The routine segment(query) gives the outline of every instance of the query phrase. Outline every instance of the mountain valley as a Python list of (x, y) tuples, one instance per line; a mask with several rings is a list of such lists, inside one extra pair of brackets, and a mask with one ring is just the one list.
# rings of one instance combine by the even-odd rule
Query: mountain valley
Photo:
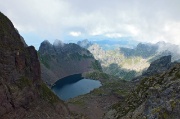
[[(135, 48), (121, 47), (113, 49), (108, 50), (110, 49), (103, 50), (105, 49), (101, 44), (93, 43), (85, 39), (86, 40), (78, 41), (77, 44), (89, 50), (94, 56), (101, 64), (103, 72), (107, 73), (108, 74), (113, 75), (126, 80), (130, 80), (134, 78), (135, 77), (140, 76), (150, 65), (150, 63), (157, 59), (164, 56), (171, 55), (172, 57), (172, 61), (178, 61), (179, 58), (180, 60), (180, 55), (178, 51), (175, 49), (179, 49), (179, 46), (168, 43), (163, 42), (159, 42), (155, 44), (145, 43), (139, 43)], [(106, 44), (112, 47), (114, 47), (108, 44)]]
[[(128, 42), (127, 43), (123, 40), (115, 48), (111, 46), (110, 41), (103, 41), (108, 42), (111, 48), (107, 48), (107, 45), (101, 42), (93, 43), (87, 40), (79, 41), (77, 44), (73, 43), (64, 43), (59, 40), (55, 40), (53, 44), (46, 40), (42, 42), (38, 51), (35, 50), (34, 46), (28, 46), (22, 37), (9, 19), (4, 14), (0, 12), (0, 96), (0, 119), (179, 119), (180, 105), (180, 65), (179, 61), (180, 57), (178, 50), (179, 46), (163, 42), (159, 42), (155, 44), (146, 43)], [(52, 87), (59, 81), (69, 76), (73, 76), (74, 75), (79, 75), (84, 78), (80, 79), (81, 80), (87, 79), (96, 80), (101, 83), (100, 87), (90, 91), (90, 92), (64, 101), (53, 92)], [(74, 77), (70, 82), (71, 86), (74, 79)]]

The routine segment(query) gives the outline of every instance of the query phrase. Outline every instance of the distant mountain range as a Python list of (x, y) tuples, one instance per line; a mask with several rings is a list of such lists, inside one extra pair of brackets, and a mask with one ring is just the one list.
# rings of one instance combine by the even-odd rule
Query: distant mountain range
[(150, 62), (163, 56), (172, 55), (172, 61), (175, 61), (180, 59), (180, 53), (178, 49), (180, 49), (180, 47), (176, 45), (168, 43), (163, 42), (159, 42), (155, 44), (145, 43), (147, 44), (140, 43), (133, 49), (128, 48), (120, 47), (120, 52), (124, 54), (124, 56), (129, 57), (139, 56), (145, 59), (146, 59), (150, 58)]
[(123, 55), (124, 54), (125, 57), (132, 57), (137, 56), (141, 57), (145, 59), (155, 55), (157, 53), (158, 49), (158, 45), (154, 44), (156, 45), (152, 44), (145, 44), (139, 43), (134, 49), (128, 48), (120, 47), (120, 51)]
[(79, 41), (77, 41), (77, 44), (81, 46), (82, 47), (86, 48), (93, 44), (97, 44), (104, 50), (113, 50), (120, 47), (131, 48), (132, 48), (136, 47), (139, 42), (131, 39), (127, 37), (127, 39), (125, 36), (124, 38), (117, 39), (109, 38), (108, 39), (106, 38), (97, 40), (99, 39), (94, 40), (96, 39), (94, 38), (90, 40), (92, 41), (88, 41), (88, 39), (83, 40)]
[[(131, 79), (136, 76), (140, 75), (143, 71), (147, 69), (151, 62), (163, 56), (171, 55), (172, 57), (172, 61), (176, 61), (180, 59), (180, 55), (178, 51), (176, 49), (180, 48), (176, 45), (175, 45), (168, 43), (163, 42), (159, 42), (155, 44), (147, 43), (141, 43), (137, 44), (137, 46), (133, 48), (128, 48), (132, 46), (121, 47), (125, 44), (128, 45), (125, 41), (116, 41), (115, 43), (113, 40), (111, 44), (111, 41), (96, 41), (96, 43), (91, 42), (86, 39), (87, 40), (78, 41), (77, 44), (84, 48), (88, 49), (94, 56), (97, 60), (99, 60), (102, 66), (104, 72), (109, 74), (112, 75), (119, 76), (119, 77), (127, 80)], [(114, 47), (111, 49), (109, 49), (104, 45), (101, 44), (108, 44), (109, 47)], [(122, 46), (114, 48), (115, 44), (117, 46)]]

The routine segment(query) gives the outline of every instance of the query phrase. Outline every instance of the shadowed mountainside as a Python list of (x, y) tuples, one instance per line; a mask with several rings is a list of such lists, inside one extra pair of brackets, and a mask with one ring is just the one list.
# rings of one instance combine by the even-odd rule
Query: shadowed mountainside
[(171, 64), (171, 55), (167, 56), (164, 56), (152, 62), (147, 70), (145, 72), (144, 71), (142, 75), (145, 76), (150, 76), (154, 74), (158, 74), (164, 71), (165, 71), (170, 68)]
[(23, 39), (19, 34), (9, 19), (1, 13), (0, 14), (0, 70), (0, 118), (3, 119), (32, 119), (38, 118), (39, 119), (45, 119), (50, 117), (53, 118), (62, 118), (70, 117), (69, 114), (70, 114), (64, 103), (57, 98), (46, 85), (42, 82), (40, 72), (40, 65), (37, 53), (33, 46), (28, 47), (25, 43)]
[(42, 42), (38, 52), (41, 63), (42, 75), (42, 79), (50, 86), (51, 86), (58, 80), (64, 77), (75, 74), (80, 74), (85, 72), (89, 72), (97, 70), (102, 71), (101, 66), (98, 61), (94, 59), (93, 55), (87, 50), (73, 43), (65, 44), (58, 40), (56, 40), (53, 45), (47, 41)]

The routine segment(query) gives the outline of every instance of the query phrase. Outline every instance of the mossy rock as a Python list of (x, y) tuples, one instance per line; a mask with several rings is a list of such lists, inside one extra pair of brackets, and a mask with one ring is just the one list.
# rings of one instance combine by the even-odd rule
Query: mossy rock
[(40, 59), (40, 62), (44, 64), (46, 68), (50, 69), (49, 61), (50, 62), (51, 61), (51, 57), (48, 55), (39, 55)]
[(45, 85), (47, 84), (42, 83), (40, 86), (40, 94), (43, 99), (51, 103), (51, 104), (55, 103), (59, 101), (59, 98), (50, 90), (52, 89), (50, 89)]
[(21, 89), (23, 89), (23, 88), (32, 86), (32, 80), (31, 80), (24, 76), (22, 76), (22, 78), (21, 76), (19, 80), (16, 81), (18, 82), (16, 82), (18, 87)]
[(69, 102), (76, 105), (83, 106), (85, 105), (85, 102), (84, 101), (80, 99), (81, 100), (76, 100)]
[(180, 78), (180, 71), (175, 73), (175, 77)]

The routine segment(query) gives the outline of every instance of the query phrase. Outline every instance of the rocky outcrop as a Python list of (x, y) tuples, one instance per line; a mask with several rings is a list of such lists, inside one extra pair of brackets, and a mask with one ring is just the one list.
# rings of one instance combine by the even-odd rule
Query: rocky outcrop
[(140, 80), (146, 77), (147, 77), (161, 73), (162, 73), (166, 71), (175, 65), (177, 62), (171, 62), (171, 57), (172, 59), (171, 55), (166, 55), (168, 56), (163, 56), (158, 59), (157, 59), (151, 63), (149, 67), (142, 73), (143, 74), (132, 79), (132, 81), (136, 81), (135, 82)]
[(112, 109), (106, 114), (105, 118), (112, 119), (118, 118), (119, 119), (141, 119), (145, 118), (150, 119), (179, 119), (180, 115), (179, 113), (180, 109), (180, 100), (179, 102), (180, 96), (179, 92), (180, 90), (180, 64), (176, 63), (175, 65), (168, 70), (162, 73), (149, 77), (143, 78), (140, 82), (131, 92), (125, 99), (125, 100), (118, 103), (114, 105)]
[(11, 22), (7, 17), (0, 13), (0, 70), (0, 119), (15, 119), (36, 118), (43, 119), (51, 117), (52, 118), (64, 118), (68, 116), (69, 112), (63, 102), (61, 102), (41, 80), (41, 75), (40, 64), (38, 58), (37, 52), (33, 46), (28, 47)]
[(137, 85), (131, 92), (128, 96), (125, 97), (125, 100), (121, 101), (113, 106), (112, 105), (113, 108), (106, 114), (105, 119), (116, 119), (114, 118), (123, 119), (141, 119), (145, 118), (150, 119), (179, 119), (180, 115), (178, 112), (180, 111), (180, 100), (179, 102), (180, 96), (179, 92), (180, 90), (180, 64), (176, 62), (172, 63), (171, 62), (171, 56), (165, 56), (153, 62), (149, 68), (146, 77), (141, 77), (140, 81)]
[(171, 65), (171, 55), (167, 55), (169, 56), (164, 56), (159, 59), (156, 60), (151, 63), (149, 67), (143, 74), (143, 76), (149, 76), (160, 73), (169, 69)]
[(93, 55), (87, 50), (73, 43), (65, 44), (64, 44), (60, 41), (56, 40), (53, 44), (53, 45), (48, 41), (46, 41), (42, 42), (39, 51), (39, 56), (41, 63), (42, 75), (42, 79), (50, 86), (51, 86), (58, 80), (64, 77), (75, 74), (80, 74), (86, 72), (97, 70), (101, 70), (101, 67), (98, 61), (94, 59)]

